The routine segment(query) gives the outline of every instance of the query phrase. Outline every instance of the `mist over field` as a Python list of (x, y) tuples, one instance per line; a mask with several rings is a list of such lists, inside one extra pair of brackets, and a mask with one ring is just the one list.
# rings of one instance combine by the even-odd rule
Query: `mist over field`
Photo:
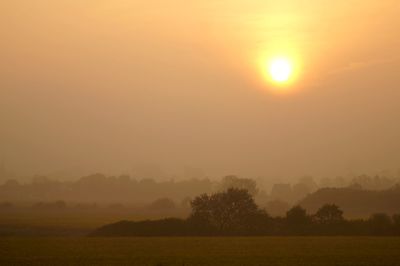
[[(175, 177), (186, 178), (185, 168), (201, 169), (207, 176), (216, 179), (229, 174), (251, 177), (294, 179), (304, 175), (320, 177), (354, 174), (374, 175), (386, 170), (396, 172), (400, 165), (399, 144), (400, 127), (398, 122), (399, 108), (399, 34), (398, 1), (350, 1), (327, 4), (323, 1), (311, 1), (304, 5), (290, 1), (211, 2), (191, 3), (154, 1), (82, 1), (19, 0), (0, 2), (0, 33), (2, 37), (0, 53), (0, 159), (15, 176), (50, 175), (68, 180), (99, 172), (109, 175), (127, 174), (140, 176), (142, 168), (154, 167), (153, 178), (163, 180)], [(299, 77), (285, 94), (274, 93), (275, 84), (266, 81), (259, 63), (271, 54), (286, 54), (301, 67)]]
[(399, 264), (400, 232), (400, 0), (350, 0), (343, 1), (311, 0), (182, 1), (178, 0), (1, 0), (0, 5), (0, 265), (119, 265), (178, 266), (249, 265), (322, 266), (337, 265), (360, 266), (394, 266)]

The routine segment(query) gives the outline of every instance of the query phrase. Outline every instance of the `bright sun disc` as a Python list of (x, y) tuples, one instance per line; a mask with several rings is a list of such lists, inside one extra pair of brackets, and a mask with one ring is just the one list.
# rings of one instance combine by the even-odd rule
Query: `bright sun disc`
[(288, 81), (292, 75), (293, 69), (292, 63), (287, 59), (283, 58), (279, 58), (271, 61), (268, 67), (268, 71), (270, 76), (272, 80), (278, 83), (283, 83)]

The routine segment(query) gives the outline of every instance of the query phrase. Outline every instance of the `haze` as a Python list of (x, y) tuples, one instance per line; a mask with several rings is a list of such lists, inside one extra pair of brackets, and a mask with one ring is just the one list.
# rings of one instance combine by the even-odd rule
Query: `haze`
[[(395, 170), (400, 167), (400, 89), (400, 2), (395, 0), (375, 1), (288, 1), (176, 1), (86, 1), (17, 0), (0, 2), (0, 158), (9, 170), (19, 175), (58, 173), (61, 177), (97, 172), (112, 173), (131, 173), (144, 165), (157, 165), (170, 176), (181, 176), (184, 168), (202, 169), (210, 177), (233, 173), (241, 176), (271, 178), (303, 175), (328, 176), (351, 173), (373, 173), (385, 170)], [(294, 58), (299, 65), (299, 75), (285, 94), (276, 93), (276, 88), (265, 79), (261, 65), (268, 57), (282, 54)]]

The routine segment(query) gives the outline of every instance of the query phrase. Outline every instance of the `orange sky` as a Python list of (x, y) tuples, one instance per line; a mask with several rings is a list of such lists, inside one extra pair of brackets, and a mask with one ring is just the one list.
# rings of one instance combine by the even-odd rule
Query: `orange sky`
[[(245, 176), (290, 177), (306, 174), (321, 176), (364, 172), (369, 173), (400, 168), (400, 127), (398, 122), (400, 115), (400, 3), (396, 1), (333, 1), (225, 1), (138, 1), (17, 0), (0, 2), (0, 122), (0, 157), (12, 171), (23, 174), (103, 171), (107, 173), (132, 172), (137, 164), (156, 164), (177, 175), (183, 166), (201, 167), (212, 176), (235, 173)], [(284, 53), (299, 65), (298, 76), (285, 94), (275, 94), (274, 85), (266, 82), (261, 65), (267, 58)]]

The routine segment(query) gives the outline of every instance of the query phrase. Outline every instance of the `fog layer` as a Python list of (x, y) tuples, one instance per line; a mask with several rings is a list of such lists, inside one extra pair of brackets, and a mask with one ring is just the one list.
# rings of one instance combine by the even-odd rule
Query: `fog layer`
[[(290, 177), (304, 174), (331, 176), (352, 172), (367, 173), (399, 168), (400, 164), (399, 84), (400, 80), (400, 25), (398, 1), (349, 1), (334, 3), (327, 1), (248, 1), (204, 1), (196, 4), (179, 1), (82, 1), (18, 0), (0, 2), (0, 159), (9, 170), (19, 175), (49, 174), (69, 177), (97, 172), (112, 174), (133, 174), (143, 168), (159, 171), (159, 177), (194, 175), (220, 176), (231, 173), (252, 177)], [(290, 93), (276, 95), (262, 77), (258, 62), (264, 54), (274, 52), (278, 46), (296, 51), (302, 66), (301, 76)]]

